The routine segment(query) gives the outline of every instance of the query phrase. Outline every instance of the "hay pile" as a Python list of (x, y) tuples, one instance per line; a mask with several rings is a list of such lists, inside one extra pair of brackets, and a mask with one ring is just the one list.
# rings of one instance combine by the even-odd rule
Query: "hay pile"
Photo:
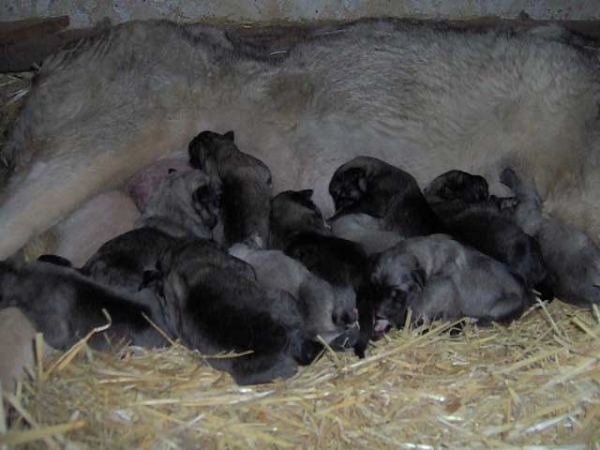
[(31, 443), (29, 447), (68, 448), (128, 449), (173, 448), (400, 448), (411, 449), (456, 448), (506, 448), (526, 446), (530, 448), (600, 448), (600, 349), (597, 344), (600, 333), (600, 314), (556, 302), (531, 309), (524, 318), (507, 328), (496, 326), (482, 330), (470, 324), (462, 335), (449, 336), (447, 324), (438, 323), (425, 335), (418, 329), (396, 331), (370, 349), (367, 359), (359, 360), (350, 354), (328, 354), (289, 380), (247, 388), (238, 388), (228, 374), (212, 370), (198, 354), (177, 344), (155, 352), (116, 344), (114, 353), (95, 353), (84, 345), (39, 364), (23, 382), (15, 396), (4, 392), (4, 414), (9, 422), (8, 433), (0, 438), (0, 443)]

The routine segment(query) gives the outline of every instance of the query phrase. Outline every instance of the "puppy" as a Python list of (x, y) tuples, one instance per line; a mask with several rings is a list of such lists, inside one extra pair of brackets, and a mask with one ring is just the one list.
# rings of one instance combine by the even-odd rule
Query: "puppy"
[(126, 289), (131, 292), (137, 291), (144, 280), (144, 272), (155, 269), (158, 260), (162, 252), (182, 239), (194, 237), (208, 239), (212, 236), (211, 232), (218, 220), (221, 191), (220, 183), (197, 169), (183, 172), (174, 172), (165, 177), (150, 199), (145, 211), (136, 224), (136, 228), (105, 243), (88, 261), (81, 270), (85, 274), (101, 283)]
[(456, 200), (462, 201), (468, 204), (486, 201), (490, 199), (488, 183), (484, 177), (467, 173), (459, 170), (451, 170), (435, 178), (423, 191), (424, 194), (430, 204), (434, 198), (444, 203)]
[(143, 317), (143, 313), (167, 333), (172, 332), (164, 322), (160, 302), (150, 290), (144, 289), (131, 295), (102, 286), (83, 276), (71, 268), (37, 261), (19, 269), (5, 262), (0, 263), (0, 308), (17, 307), (25, 314), (38, 330), (42, 332), (47, 343), (57, 349), (68, 349), (94, 328), (105, 325), (107, 320), (102, 311), (106, 309), (113, 323), (105, 332), (93, 335), (88, 343), (94, 348), (101, 350), (107, 349), (111, 342), (124, 340), (134, 345), (152, 348), (166, 345), (168, 341)]
[(299, 262), (287, 256), (279, 250), (263, 250), (255, 249), (246, 244), (238, 243), (229, 249), (230, 254), (250, 264), (255, 270), (258, 282), (265, 288), (273, 290), (284, 290), (297, 300), (305, 329), (310, 339), (317, 340), (318, 334), (335, 349), (340, 350), (353, 347), (357, 343), (359, 329), (357, 320), (349, 325), (347, 317), (357, 317), (354, 291), (349, 287), (335, 287), (310, 272)]
[(353, 308), (357, 308), (360, 331), (354, 350), (359, 357), (363, 357), (371, 335), (373, 324), (373, 315), (365, 293), (364, 281), (365, 277), (364, 269), (367, 262), (367, 256), (358, 244), (330, 235), (323, 220), (321, 212), (311, 200), (312, 190), (285, 191), (273, 198), (271, 204), (271, 216), (272, 236), (271, 241), (281, 246), (285, 254), (299, 261), (312, 273), (331, 284), (337, 290), (343, 292), (351, 292), (353, 299), (345, 301), (344, 313), (332, 319), (341, 326), (352, 327), (357, 318)]
[(539, 243), (544, 260), (549, 273), (548, 283), (558, 298), (566, 302), (578, 305), (591, 305), (600, 303), (600, 249), (588, 236), (566, 223), (542, 212), (542, 203), (533, 180), (523, 179), (511, 168), (506, 168), (501, 172), (500, 181), (513, 191), (518, 201), (514, 211), (514, 216), (517, 222), (527, 233), (532, 235)]
[(271, 174), (268, 167), (260, 160), (239, 150), (234, 142), (234, 132), (230, 131), (222, 135), (211, 131), (204, 131), (197, 135), (190, 143), (188, 148), (191, 165), (205, 171), (212, 176), (218, 176), (223, 184), (223, 194), (222, 215), (224, 230), (224, 243), (228, 247), (237, 242), (241, 242), (257, 236), (266, 245), (269, 231), (269, 205), (271, 194)]
[(437, 234), (431, 236), (410, 238), (381, 254), (375, 263), (371, 275), (371, 280), (377, 293), (376, 307), (377, 323), (375, 327), (376, 332), (384, 332), (390, 324), (400, 328), (405, 324), (408, 307), (412, 310), (414, 322), (423, 321), (427, 322), (439, 318), (450, 321), (465, 317), (475, 318), (484, 321), (509, 321), (521, 315), (526, 304), (530, 301), (523, 283), (509, 272), (504, 265), (485, 255), (462, 245), (447, 235)]
[(296, 235), (304, 232), (328, 235), (330, 232), (325, 223), (321, 212), (312, 200), (313, 192), (312, 188), (298, 191), (285, 191), (280, 193), (271, 200), (269, 248), (283, 250)]
[(381, 220), (382, 229), (397, 233), (403, 237), (422, 236), (446, 231), (446, 227), (430, 207), (413, 176), (399, 168), (386, 163), (376, 158), (364, 156), (359, 156), (344, 164), (336, 170), (329, 185), (329, 192), (334, 201), (336, 213), (334, 217), (351, 214), (365, 214)]
[(509, 269), (523, 280), (527, 288), (535, 288), (542, 293), (542, 297), (552, 300), (553, 296), (546, 282), (547, 274), (540, 246), (536, 240), (524, 232), (507, 211), (515, 204), (515, 198), (498, 198), (489, 195), (487, 182), (483, 177), (456, 170), (445, 173), (434, 179), (424, 191), (427, 199), (434, 210), (446, 224), (451, 235), (460, 241), (507, 265)]
[(239, 353), (251, 351), (250, 355), (228, 358), (207, 358), (208, 362), (215, 368), (229, 372), (239, 385), (271, 382), (274, 378), (288, 378), (296, 373), (298, 364), (309, 364), (322, 351), (322, 346), (309, 340), (302, 328), (302, 319), (295, 300), (283, 291), (273, 292), (260, 287), (251, 266), (220, 249), (217, 244), (204, 240), (186, 242), (168, 249), (160, 259), (158, 267), (163, 277), (163, 286), (166, 308), (166, 320), (185, 344), (207, 355), (232, 351)]

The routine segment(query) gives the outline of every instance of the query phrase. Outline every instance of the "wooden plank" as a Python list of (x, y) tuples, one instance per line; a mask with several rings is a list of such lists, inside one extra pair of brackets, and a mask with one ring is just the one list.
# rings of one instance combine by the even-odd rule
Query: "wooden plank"
[(20, 72), (32, 70), (36, 65), (40, 65), (46, 57), (57, 51), (63, 46), (68, 43), (79, 39), (95, 35), (103, 31), (98, 29), (81, 29), (79, 30), (69, 30), (62, 32), (52, 34), (42, 38), (35, 39), (31, 39), (10, 45), (0, 46), (0, 73), (15, 72)]
[(35, 19), (28, 19), (11, 22), (0, 22), (0, 45), (7, 45), (30, 39), (40, 38), (44, 36), (67, 28), (70, 22), (69, 17), (65, 15), (56, 17)]

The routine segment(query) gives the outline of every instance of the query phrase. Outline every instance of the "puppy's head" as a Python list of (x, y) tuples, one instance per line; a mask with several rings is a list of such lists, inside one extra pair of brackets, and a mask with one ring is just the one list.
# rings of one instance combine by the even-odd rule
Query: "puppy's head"
[(324, 234), (328, 232), (320, 210), (312, 200), (313, 191), (310, 189), (298, 191), (285, 191), (274, 197), (271, 201), (271, 210), (270, 221), (272, 229), (276, 231), (283, 238), (297, 232), (306, 231), (316, 232), (320, 234)]
[(487, 200), (489, 197), (489, 190), (487, 181), (483, 177), (458, 170), (452, 170), (441, 175), (434, 179), (424, 190), (424, 194), (428, 197), (437, 197), (442, 200), (448, 201), (455, 200), (460, 200), (469, 203), (473, 203)]
[(218, 156), (219, 153), (223, 153), (235, 151), (239, 151), (234, 142), (234, 132), (230, 131), (224, 134), (220, 134), (212, 131), (203, 131), (196, 136), (188, 145), (188, 151), (190, 159), (190, 165), (195, 168), (210, 172), (211, 168), (210, 166), (213, 162), (214, 158)]
[(378, 260), (371, 275), (371, 282), (374, 288), (374, 309), (376, 318), (375, 331), (379, 333), (384, 332), (391, 325), (398, 327), (404, 326), (408, 307), (418, 300), (425, 283), (426, 273), (416, 256), (410, 253), (400, 253), (387, 251), (383, 253)]
[(336, 171), (329, 185), (329, 192), (334, 202), (336, 213), (359, 201), (366, 193), (368, 188), (366, 169), (358, 167), (352, 167), (344, 171)]

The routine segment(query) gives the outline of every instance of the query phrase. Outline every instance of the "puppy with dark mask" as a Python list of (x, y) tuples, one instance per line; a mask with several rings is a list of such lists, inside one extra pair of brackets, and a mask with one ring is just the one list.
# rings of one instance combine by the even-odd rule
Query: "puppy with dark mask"
[(405, 238), (415, 236), (422, 236), (446, 231), (445, 225), (432, 210), (420, 189), (414, 177), (405, 171), (373, 157), (359, 156), (344, 164), (336, 170), (329, 185), (329, 192), (334, 201), (336, 213), (333, 220), (342, 215), (357, 214), (366, 214), (379, 220), (380, 226), (383, 230), (392, 231)]
[(353, 327), (357, 319), (355, 308), (357, 309), (360, 332), (354, 350), (359, 357), (364, 357), (364, 353), (372, 334), (373, 318), (368, 290), (365, 284), (365, 269), (368, 257), (358, 244), (331, 235), (324, 223), (321, 212), (312, 201), (312, 190), (286, 191), (274, 197), (271, 202), (271, 242), (283, 249), (284, 253), (302, 263), (308, 270), (329, 283), (339, 292), (351, 293), (354, 299), (344, 301), (345, 309), (332, 320), (340, 327)]
[(189, 241), (168, 249), (159, 260), (158, 270), (162, 275), (162, 288), (165, 298), (165, 319), (171, 328), (175, 329), (184, 344), (199, 351), (204, 355), (215, 355), (222, 352), (251, 353), (229, 358), (207, 358), (208, 362), (215, 368), (229, 372), (240, 385), (266, 383), (278, 378), (288, 378), (296, 373), (298, 364), (309, 364), (322, 351), (322, 346), (309, 340), (303, 329), (301, 316), (295, 300), (283, 291), (276, 292), (261, 288), (250, 265), (230, 255), (214, 243), (205, 240)]
[(450, 321), (466, 317), (474, 318), (485, 323), (489, 321), (507, 322), (521, 315), (530, 298), (522, 282), (501, 263), (475, 250), (464, 246), (447, 235), (438, 234), (430, 236), (410, 238), (381, 254), (375, 263), (370, 277), (377, 293), (375, 305), (377, 320), (375, 331), (382, 334), (389, 326), (403, 327), (406, 321), (408, 308), (412, 310), (413, 323), (442, 319)]
[[(260, 250), (243, 243), (237, 243), (228, 250), (230, 254), (250, 264), (255, 270), (258, 282), (265, 288), (277, 291), (283, 290), (296, 299), (306, 332), (310, 339), (317, 341), (319, 335), (335, 350), (344, 350), (355, 346), (359, 335), (355, 297), (352, 287), (348, 286), (334, 286), (307, 270), (303, 264), (278, 250)], [(345, 316), (355, 318), (355, 322), (348, 324), (351, 319), (344, 319)]]
[(0, 308), (14, 306), (19, 308), (44, 335), (46, 342), (54, 348), (65, 350), (71, 347), (95, 328), (106, 325), (109, 321), (102, 311), (104, 308), (110, 317), (111, 325), (106, 331), (93, 335), (88, 342), (95, 349), (103, 350), (120, 341), (149, 348), (165, 346), (169, 343), (150, 323), (144, 316), (145, 315), (164, 331), (173, 336), (172, 331), (163, 320), (161, 302), (150, 289), (143, 289), (133, 295), (99, 285), (71, 268), (51, 263), (37, 261), (18, 269), (7, 262), (0, 263)]
[(600, 248), (588, 237), (574, 227), (542, 211), (542, 202), (539, 196), (534, 182), (529, 178), (523, 178), (512, 169), (507, 167), (500, 175), (500, 181), (512, 190), (518, 201), (517, 205), (514, 209), (514, 218), (526, 233), (530, 234), (539, 242), (542, 254), (549, 274), (548, 281), (557, 298), (568, 303), (579, 305), (591, 305), (600, 303)]
[(424, 190), (425, 196), (434, 210), (448, 227), (450, 234), (461, 242), (471, 246), (483, 253), (507, 265), (509, 269), (523, 280), (527, 288), (536, 288), (541, 294), (543, 298), (552, 299), (553, 295), (547, 283), (547, 273), (539, 243), (532, 237), (525, 233), (512, 216), (511, 209), (517, 203), (515, 198), (498, 198), (489, 194), (487, 181), (483, 177), (456, 170), (437, 176)]
[(204, 171), (212, 177), (220, 177), (223, 187), (223, 198), (221, 216), (223, 223), (223, 243), (228, 247), (235, 243), (258, 237), (265, 246), (269, 232), (269, 205), (271, 194), (271, 174), (269, 169), (261, 160), (240, 151), (234, 142), (234, 132), (230, 131), (222, 135), (211, 131), (204, 131), (197, 135), (190, 143), (188, 149), (191, 165)]
[(145, 211), (136, 224), (136, 228), (105, 243), (81, 269), (82, 273), (101, 283), (126, 289), (131, 292), (137, 291), (144, 280), (144, 273), (154, 269), (162, 252), (182, 239), (189, 238), (199, 238), (208, 239), (212, 237), (211, 230), (217, 225), (221, 194), (220, 182), (198, 170), (183, 172), (173, 172), (164, 179), (151, 197)]

